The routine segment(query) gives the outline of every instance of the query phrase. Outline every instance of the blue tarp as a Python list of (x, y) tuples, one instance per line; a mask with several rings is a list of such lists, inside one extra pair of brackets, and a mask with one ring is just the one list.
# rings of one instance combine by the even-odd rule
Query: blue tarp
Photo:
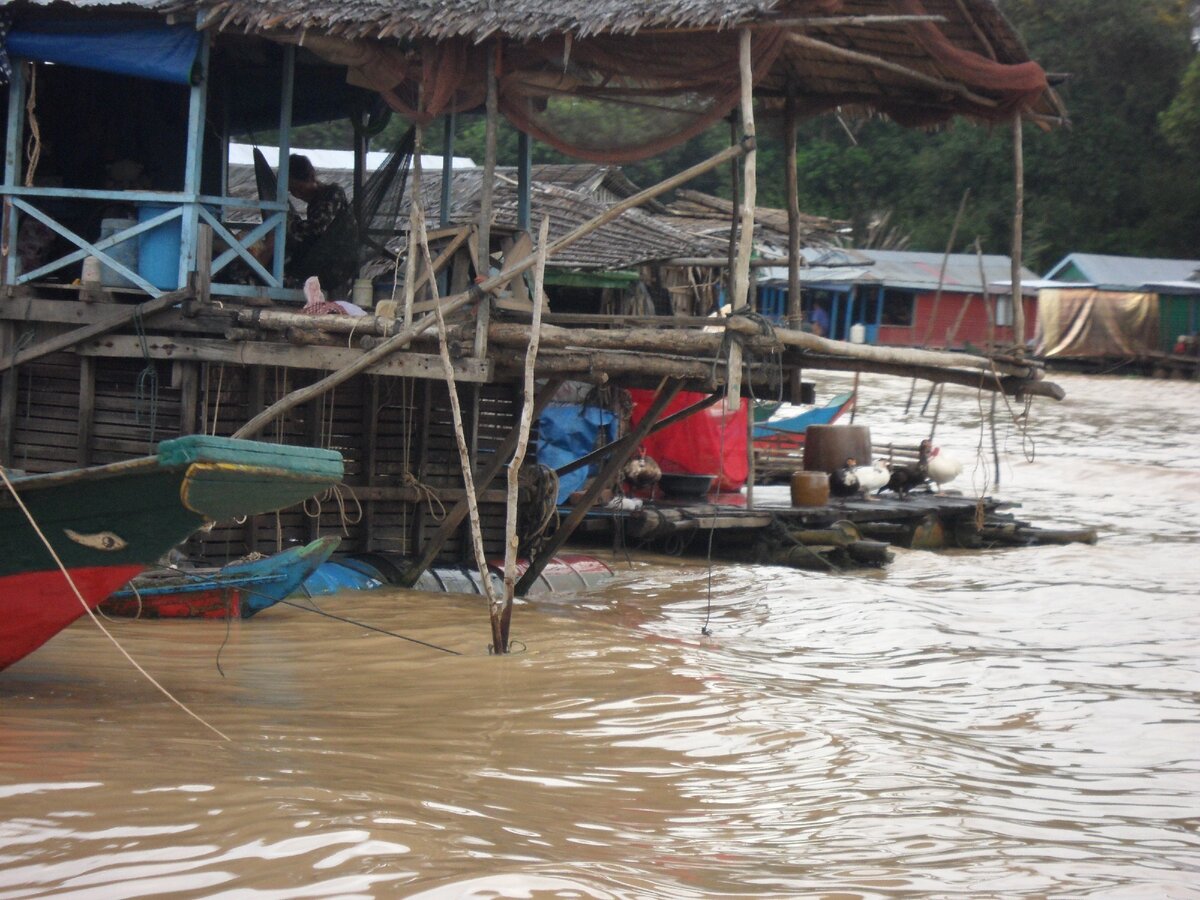
[[(597, 436), (602, 428), (607, 431), (606, 443), (616, 440), (617, 420), (612, 412), (597, 407), (572, 404), (552, 404), (544, 410), (539, 419), (538, 463), (556, 469), (590, 453), (598, 447)], [(592, 465), (561, 476), (557, 501), (561, 505), (570, 494), (580, 489), (586, 480), (598, 470), (598, 465)]]
[(8, 56), (98, 70), (167, 82), (191, 84), (201, 35), (192, 27), (158, 25), (140, 21), (120, 23), (36, 23), (26, 27), (16, 26), (7, 37)]

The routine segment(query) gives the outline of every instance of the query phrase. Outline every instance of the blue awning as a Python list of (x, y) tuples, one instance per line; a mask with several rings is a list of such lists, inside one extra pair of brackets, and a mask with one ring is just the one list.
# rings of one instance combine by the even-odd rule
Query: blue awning
[(190, 27), (159, 25), (142, 20), (137, 22), (67, 23), (39, 23), (14, 27), (7, 37), (7, 52), (12, 57), (79, 67), (180, 84), (192, 84), (200, 39), (199, 32)]

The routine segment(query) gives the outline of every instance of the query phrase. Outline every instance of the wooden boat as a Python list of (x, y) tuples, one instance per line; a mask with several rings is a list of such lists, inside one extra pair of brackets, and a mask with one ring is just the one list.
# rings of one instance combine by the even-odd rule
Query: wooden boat
[(836, 396), (828, 404), (785, 419), (756, 424), (753, 432), (756, 449), (761, 443), (773, 446), (780, 444), (790, 444), (797, 447), (803, 445), (805, 432), (810, 425), (818, 425), (831, 424), (852, 407), (854, 402), (853, 392)]
[(99, 608), (105, 615), (142, 618), (202, 618), (206, 619), (249, 618), (289, 596), (320, 566), (327, 561), (340, 543), (340, 537), (324, 537), (303, 546), (291, 548), (273, 555), (217, 568), (182, 570), (171, 569), (142, 574), (100, 604)]
[(855, 395), (851, 392), (836, 396), (825, 406), (812, 409), (793, 417), (754, 425), (754, 441), (755, 471), (756, 482), (766, 483), (788, 475), (795, 469), (802, 466), (802, 455), (806, 429), (811, 425), (831, 424), (853, 407)]
[(208, 522), (273, 511), (296, 504), (340, 481), (344, 472), (341, 455), (333, 451), (196, 435), (161, 442), (156, 455), (129, 461), (57, 473), (12, 478), (13, 487), (71, 578), (67, 579), (7, 487), (0, 496), (0, 636), (0, 670), (26, 656), (87, 611), (134, 577)]

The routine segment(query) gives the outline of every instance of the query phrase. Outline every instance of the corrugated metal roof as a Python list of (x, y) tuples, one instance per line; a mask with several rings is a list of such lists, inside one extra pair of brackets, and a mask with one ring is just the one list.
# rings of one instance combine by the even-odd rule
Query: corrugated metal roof
[[(945, 277), (941, 278), (943, 254), (935, 252), (868, 250), (831, 250), (807, 249), (801, 252), (808, 265), (800, 270), (801, 283), (871, 284), (907, 290), (935, 291), (941, 279), (944, 292), (982, 293), (985, 285), (1011, 279), (1011, 258), (1004, 255), (983, 255), (983, 278), (980, 274), (980, 259), (974, 254), (950, 254), (946, 262)], [(764, 271), (765, 280), (787, 283), (787, 270), (769, 269)], [(1022, 277), (1033, 281), (1038, 278), (1032, 271), (1022, 267)]]
[(1146, 258), (1096, 254), (1074, 253), (1064, 258), (1045, 275), (1047, 279), (1061, 279), (1064, 272), (1073, 266), (1083, 275), (1082, 280), (1103, 287), (1122, 289), (1135, 289), (1152, 284), (1192, 280), (1200, 269), (1200, 260)]

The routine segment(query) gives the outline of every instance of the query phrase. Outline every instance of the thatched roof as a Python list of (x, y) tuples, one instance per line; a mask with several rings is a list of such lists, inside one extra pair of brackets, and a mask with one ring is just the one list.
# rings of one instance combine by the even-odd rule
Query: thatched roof
[[(709, 236), (725, 243), (729, 236), (733, 211), (732, 201), (693, 190), (679, 190), (674, 201), (667, 205), (660, 219), (681, 230), (697, 235)], [(838, 244), (840, 235), (849, 223), (842, 221), (811, 215), (801, 212), (799, 218), (801, 241), (803, 245), (821, 247)], [(788, 219), (786, 210), (759, 206), (755, 211), (756, 238), (760, 241), (786, 247), (788, 239)]]
[[(987, 116), (990, 105), (1005, 106), (1019, 90), (1014, 84), (1003, 84), (1005, 72), (1030, 61), (1020, 39), (992, 0), (662, 0), (632, 3), (627, 0), (513, 0), (502, 4), (487, 0), (216, 0), (175, 0), (174, 9), (189, 16), (199, 13), (205, 26), (280, 34), (325, 34), (343, 38), (407, 42), (465, 40), (476, 44), (495, 37), (522, 43), (569, 35), (577, 40), (597, 35), (642, 37), (665, 32), (714, 32), (742, 26), (784, 28), (789, 42), (756, 92), (777, 109), (790, 88), (796, 93), (806, 114), (854, 104), (881, 110), (915, 123), (955, 114)], [(1047, 91), (1032, 107), (1035, 113), (1049, 120), (1066, 116), (1054, 93)], [(913, 16), (936, 16), (935, 26), (912, 20)], [(965, 61), (955, 55), (965, 53), (973, 57)]]
[[(553, 266), (560, 269), (599, 270), (627, 269), (649, 262), (684, 256), (708, 255), (723, 251), (720, 241), (675, 227), (671, 222), (635, 208), (572, 245), (554, 258)], [(545, 214), (550, 217), (552, 241), (602, 213), (611, 200), (600, 187), (605, 184), (636, 189), (616, 167), (585, 165), (546, 165), (533, 167), (531, 187), (531, 218), (535, 228)], [(449, 221), (454, 226), (478, 222), (482, 181), (482, 168), (456, 170), (453, 177)], [(493, 229), (499, 232), (517, 232), (517, 171), (512, 167), (499, 167), (493, 191)], [(441, 171), (423, 171), (421, 193), (430, 229), (438, 226), (441, 220)], [(229, 196), (251, 198), (258, 194), (252, 165), (229, 166)], [(320, 181), (339, 183), (349, 195), (352, 191), (353, 173), (345, 169), (319, 171)], [(258, 220), (256, 212), (231, 210), (230, 219), (245, 224)], [(399, 221), (385, 227), (408, 229), (408, 199), (400, 207)]]

